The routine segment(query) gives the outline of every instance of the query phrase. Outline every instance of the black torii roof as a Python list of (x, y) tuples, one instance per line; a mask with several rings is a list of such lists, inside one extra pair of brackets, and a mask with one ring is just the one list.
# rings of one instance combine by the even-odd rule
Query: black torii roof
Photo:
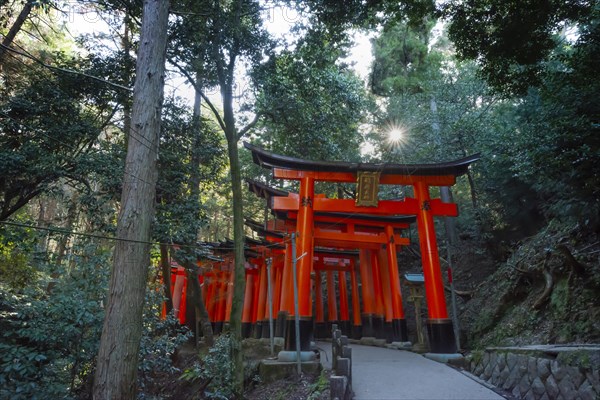
[(285, 233), (266, 229), (264, 227), (262, 224), (256, 221), (246, 218), (245, 221), (245, 225), (260, 235), (264, 237), (269, 236), (271, 236), (279, 238), (283, 238), (286, 236)]
[(288, 196), (289, 192), (269, 186), (266, 184), (252, 179), (246, 178), (245, 180), (248, 185), (248, 189), (259, 197), (267, 199), (273, 197), (281, 196), (283, 197)]
[(480, 153), (476, 154), (460, 159), (454, 161), (430, 164), (408, 164), (386, 163), (358, 163), (339, 161), (313, 161), (272, 153), (244, 141), (244, 146), (252, 152), (253, 161), (257, 164), (268, 169), (278, 168), (292, 170), (297, 170), (321, 172), (338, 172), (357, 173), (358, 171), (375, 172), (379, 172), (383, 175), (406, 175), (429, 176), (442, 176), (447, 175), (460, 176), (466, 173), (470, 164), (480, 159)]

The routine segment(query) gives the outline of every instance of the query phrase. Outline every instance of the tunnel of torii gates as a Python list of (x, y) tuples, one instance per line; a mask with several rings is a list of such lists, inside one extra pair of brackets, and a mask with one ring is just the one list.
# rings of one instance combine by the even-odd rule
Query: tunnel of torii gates
[[(431, 353), (453, 353), (457, 351), (452, 321), (448, 316), (433, 217), (438, 216), (453, 217), (458, 215), (457, 205), (430, 198), (430, 186), (452, 186), (480, 156), (475, 155), (454, 161), (434, 164), (385, 164), (311, 161), (278, 155), (246, 143), (245, 147), (251, 151), (255, 163), (272, 171), (273, 178), (300, 181), (299, 193), (286, 192), (251, 180), (247, 181), (249, 190), (265, 199), (275, 218), (264, 224), (246, 219), (246, 225), (261, 236), (261, 240), (246, 238), (245, 248), (246, 266), (246, 283), (242, 320), (244, 337), (270, 337), (270, 317), (274, 319), (274, 337), (285, 337), (285, 350), (296, 350), (294, 322), (295, 314), (291, 233), (296, 233), (297, 291), (300, 328), (300, 349), (309, 352), (311, 339), (328, 336), (331, 323), (337, 323), (346, 334), (355, 338), (374, 337), (394, 341), (408, 341), (397, 261), (397, 252), (401, 246), (409, 244), (409, 239), (401, 235), (413, 222), (417, 222), (428, 314), (426, 323)], [(208, 243), (214, 254), (200, 261), (198, 278), (202, 284), (202, 294), (214, 329), (218, 334), (229, 320), (233, 293), (233, 242), (228, 241), (221, 243)], [(183, 324), (195, 320), (193, 310), (186, 298), (187, 277), (182, 267), (172, 265), (171, 287), (175, 314)], [(356, 183), (356, 199), (333, 199), (314, 192), (315, 182), (332, 182)], [(380, 184), (413, 186), (414, 196), (399, 200), (378, 200), (378, 188)], [(324, 309), (323, 285), (327, 287), (327, 314)]]

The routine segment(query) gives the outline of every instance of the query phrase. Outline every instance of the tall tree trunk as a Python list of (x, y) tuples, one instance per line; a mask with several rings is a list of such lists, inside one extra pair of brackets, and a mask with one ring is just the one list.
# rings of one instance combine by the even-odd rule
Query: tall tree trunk
[[(224, 122), (226, 127), (226, 133), (230, 166), (231, 182), (233, 201), (233, 227), (234, 249), (234, 288), (230, 321), (230, 329), (232, 341), (232, 357), (234, 364), (234, 381), (236, 398), (243, 399), (243, 383), (244, 375), (243, 356), (241, 344), (242, 338), (241, 334), (242, 314), (245, 289), (244, 230), (242, 195), (241, 173), (238, 150), (238, 133), (235, 127), (233, 107), (233, 91), (230, 83), (223, 91)], [(234, 79), (231, 75), (230, 82)]]
[[(200, 188), (201, 178), (200, 176), (202, 139), (201, 128), (201, 97), (200, 93), (196, 88), (193, 112), (194, 123), (191, 158), (192, 170), (190, 180), (191, 190), (191, 195), (194, 201), (196, 214), (200, 214)], [(193, 264), (188, 268), (189, 274), (192, 284), (195, 310), (196, 322), (195, 326), (196, 330), (196, 338), (199, 338), (198, 326), (200, 325), (207, 345), (212, 346), (214, 342), (212, 327), (200, 288), (198, 280), (197, 265)], [(194, 87), (198, 88), (200, 81), (200, 75), (197, 73), (196, 78), (197, 85)]]
[(11, 46), (16, 36), (21, 29), (26, 20), (31, 12), (35, 3), (33, 0), (28, 0), (23, 7), (17, 18), (9, 31), (4, 38), (0, 47), (0, 68), (3, 63), (4, 57), (7, 51), (6, 48)]
[(118, 240), (115, 246), (105, 317), (98, 355), (93, 394), (94, 400), (123, 399), (135, 399), (136, 387), (138, 356), (142, 331), (142, 317), (149, 262), (149, 241), (151, 237), (151, 222), (153, 218), (157, 176), (158, 143), (164, 83), (169, 0), (144, 0), (143, 16), (137, 62), (133, 99), (131, 136), (135, 135), (139, 140), (129, 140), (117, 233)]

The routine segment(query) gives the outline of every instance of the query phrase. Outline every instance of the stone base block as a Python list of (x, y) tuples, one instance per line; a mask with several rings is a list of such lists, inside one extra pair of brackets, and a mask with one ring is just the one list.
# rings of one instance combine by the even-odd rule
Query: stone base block
[(401, 350), (411, 350), (413, 347), (412, 343), (408, 341), (406, 342), (393, 342), (389, 344), (386, 345), (387, 348)]
[[(277, 361), (282, 362), (297, 362), (297, 351), (289, 351), (285, 350), (279, 352), (278, 356)], [(316, 360), (316, 353), (312, 351), (301, 351), (300, 356), (301, 362), (305, 362), (312, 361)]]
[[(289, 377), (297, 375), (297, 362), (284, 362), (272, 360), (262, 360), (259, 365), (259, 374), (262, 383), (269, 383)], [(308, 361), (301, 363), (301, 369), (303, 374), (319, 374), (321, 370), (321, 365), (319, 361)]]

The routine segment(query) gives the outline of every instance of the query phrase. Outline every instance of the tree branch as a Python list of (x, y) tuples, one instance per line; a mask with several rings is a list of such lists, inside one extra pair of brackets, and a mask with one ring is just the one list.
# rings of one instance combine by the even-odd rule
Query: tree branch
[(188, 71), (187, 71), (180, 65), (172, 59), (173, 58), (168, 57), (168, 61), (178, 69), (181, 73), (181, 74), (185, 76), (188, 81), (200, 95), (207, 104), (216, 118), (219, 125), (224, 132), (226, 128), (223, 120), (221, 116), (216, 108), (212, 103), (208, 97), (204, 94), (201, 88), (193, 78)]
[(29, 53), (25, 51), (20, 51), (4, 45), (5, 44), (0, 44), (0, 48), (27, 58), (35, 62), (48, 69), (59, 72), (77, 75), (85, 77), (108, 85), (118, 89), (124, 90), (129, 92), (133, 92), (133, 89), (119, 84), (108, 81), (98, 77), (81, 72), (53, 66), (47, 64), (42, 61)]
[(245, 126), (244, 128), (239, 131), (237, 139), (238, 141), (251, 129), (257, 124), (263, 114), (264, 113), (257, 113), (252, 121)]

